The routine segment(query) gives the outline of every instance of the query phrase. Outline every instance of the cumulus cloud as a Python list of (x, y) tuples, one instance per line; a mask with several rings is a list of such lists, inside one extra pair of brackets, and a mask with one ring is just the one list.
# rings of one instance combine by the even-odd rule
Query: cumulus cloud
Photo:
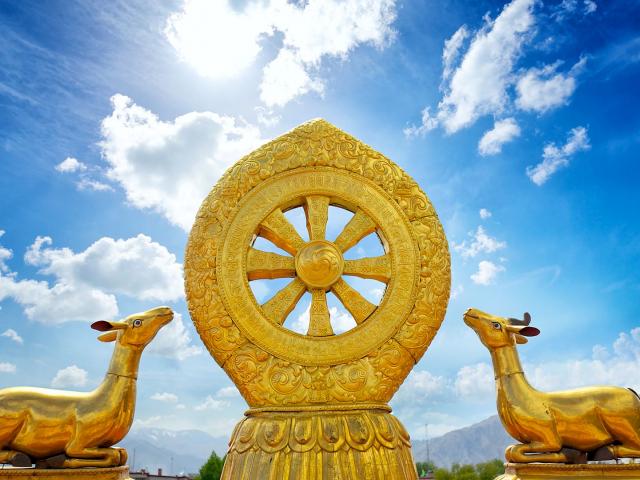
[(475, 397), (493, 394), (495, 387), (493, 367), (485, 363), (479, 363), (474, 365), (463, 366), (457, 373), (454, 383), (454, 388), (457, 395), (464, 397)]
[(417, 126), (413, 125), (406, 127), (403, 131), (404, 135), (408, 138), (418, 137), (422, 137), (426, 135), (429, 131), (433, 130), (438, 127), (439, 123), (437, 117), (431, 114), (431, 107), (425, 107), (422, 112), (421, 124)]
[(462, 25), (449, 39), (445, 40), (442, 56), (443, 71), (442, 76), (443, 80), (448, 80), (453, 71), (453, 67), (459, 56), (464, 42), (469, 36), (470, 33), (465, 25)]
[(182, 361), (188, 358), (202, 353), (202, 347), (192, 344), (192, 339), (191, 335), (185, 326), (181, 314), (175, 313), (173, 321), (160, 330), (153, 342), (149, 346), (147, 350), (154, 354)]
[(570, 130), (566, 143), (563, 146), (559, 147), (552, 143), (545, 145), (543, 152), (543, 161), (535, 166), (531, 166), (527, 167), (526, 172), (531, 181), (539, 186), (544, 184), (552, 175), (560, 169), (569, 165), (570, 158), (578, 152), (588, 150), (590, 146), (587, 128), (580, 126)]
[(100, 181), (84, 177), (80, 179), (76, 184), (77, 188), (82, 191), (84, 190), (99, 191), (113, 191), (113, 188), (109, 185)]
[(51, 386), (55, 388), (82, 387), (86, 385), (88, 377), (88, 372), (85, 370), (74, 365), (72, 365), (58, 371), (51, 382)]
[(479, 211), (479, 215), (482, 220), (487, 219), (491, 217), (492, 216), (492, 212), (485, 208), (481, 208)]
[[(4, 273), (9, 272), (9, 268), (6, 261), (12, 258), (13, 254), (11, 250), (0, 245), (0, 276), (4, 271)], [(5, 234), (5, 230), (0, 230), (0, 238)]]
[(229, 406), (229, 402), (225, 400), (214, 399), (210, 394), (201, 404), (195, 406), (195, 411), (214, 410), (219, 410)]
[(14, 342), (18, 344), (22, 345), (24, 344), (24, 340), (23, 339), (15, 330), (11, 329), (8, 329), (3, 332), (0, 336), (8, 338)]
[(216, 397), (221, 398), (228, 398), (239, 397), (240, 395), (239, 391), (238, 390), (235, 386), (226, 386), (228, 387), (223, 387), (218, 390), (216, 394)]
[(88, 321), (114, 317), (119, 313), (115, 294), (122, 294), (143, 300), (177, 300), (183, 296), (182, 277), (182, 267), (165, 247), (142, 234), (126, 240), (103, 237), (82, 252), (76, 253), (68, 248), (51, 248), (52, 241), (51, 237), (37, 237), (34, 243), (28, 248), (24, 258), (26, 264), (40, 267), (39, 274), (54, 276), (52, 286), (47, 280), (19, 279), (16, 273), (10, 271), (0, 272), (0, 301), (10, 298), (22, 306), (28, 318), (42, 323), (55, 324), (75, 320)]
[(16, 365), (11, 363), (5, 362), (0, 362), (0, 373), (15, 373), (16, 371)]
[(558, 73), (559, 62), (540, 68), (532, 68), (527, 70), (519, 79), (516, 86), (517, 94), (516, 105), (521, 109), (527, 111), (545, 112), (559, 106), (567, 104), (576, 87), (576, 76), (586, 63), (586, 57), (584, 57), (567, 73)]
[(170, 222), (188, 231), (191, 227), (198, 207), (225, 169), (250, 151), (264, 142), (257, 127), (211, 112), (190, 112), (168, 122), (162, 121), (152, 112), (136, 104), (128, 97), (118, 94), (111, 98), (113, 113), (102, 121), (102, 140), (100, 144), (103, 157), (109, 166), (107, 176), (122, 186), (131, 205), (140, 209), (152, 209), (166, 217)]
[(475, 233), (470, 233), (472, 240), (471, 242), (467, 242), (466, 240), (459, 244), (454, 244), (454, 250), (460, 253), (463, 258), (474, 258), (480, 253), (492, 253), (501, 249), (504, 249), (507, 245), (505, 241), (500, 241), (495, 238), (488, 235), (482, 226), (479, 225)]
[(502, 112), (508, 103), (507, 89), (511, 82), (511, 75), (515, 62), (519, 58), (524, 42), (528, 39), (535, 24), (535, 18), (533, 14), (534, 0), (512, 0), (493, 21), (489, 19), (484, 27), (476, 33), (459, 65), (451, 74), (450, 82), (445, 86), (445, 94), (438, 106), (438, 119), (448, 133), (453, 133), (471, 124), (481, 115)]
[(475, 284), (487, 286), (493, 283), (498, 274), (499, 273), (505, 271), (505, 269), (503, 266), (497, 265), (490, 261), (484, 260), (479, 262), (478, 271), (470, 276), (471, 279)]
[(229, 0), (210, 2), (203, 0), (185, 0), (182, 9), (169, 17), (165, 30), (166, 36), (181, 58), (193, 66), (200, 74), (216, 78), (228, 78), (236, 75), (252, 66), (261, 50), (262, 39), (277, 33), (282, 35), (282, 43), (275, 58), (264, 67), (261, 87), (261, 100), (268, 106), (284, 105), (294, 98), (310, 91), (323, 92), (324, 84), (315, 74), (324, 58), (334, 57), (345, 59), (353, 49), (366, 43), (382, 49), (394, 36), (392, 25), (396, 17), (395, 0), (312, 0), (302, 3), (294, 3), (283, 0), (249, 1), (240, 9), (234, 8)]
[(67, 157), (67, 158), (55, 166), (55, 170), (62, 173), (69, 173), (79, 171), (85, 171), (87, 168), (87, 166), (73, 157)]
[(149, 397), (153, 400), (154, 400), (167, 403), (176, 403), (178, 400), (178, 396), (172, 393), (168, 392), (158, 392)]
[(478, 146), (479, 153), (484, 156), (489, 155), (494, 155), (500, 153), (504, 144), (509, 142), (519, 136), (521, 132), (520, 128), (513, 117), (501, 120), (495, 122), (493, 129), (486, 132), (480, 140)]

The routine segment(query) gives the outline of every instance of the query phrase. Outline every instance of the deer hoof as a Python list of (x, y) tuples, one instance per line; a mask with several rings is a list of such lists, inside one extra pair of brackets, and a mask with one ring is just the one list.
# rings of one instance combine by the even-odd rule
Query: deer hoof
[(588, 459), (587, 457), (587, 453), (576, 449), (570, 448), (561, 448), (561, 453), (565, 455), (566, 459), (566, 463), (571, 464), (586, 464)]
[(44, 468), (62, 468), (68, 457), (64, 454), (60, 454), (55, 456), (47, 458), (42, 462), (47, 466)]
[(32, 467), (32, 461), (30, 457), (22, 452), (18, 452), (12, 457), (9, 463), (15, 467)]
[(615, 460), (616, 458), (609, 446), (602, 446), (590, 454), (590, 460), (597, 461)]

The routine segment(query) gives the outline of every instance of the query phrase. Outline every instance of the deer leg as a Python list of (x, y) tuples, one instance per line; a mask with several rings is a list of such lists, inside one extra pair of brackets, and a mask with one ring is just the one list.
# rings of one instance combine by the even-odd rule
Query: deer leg
[(9, 464), (15, 467), (32, 467), (32, 462), (31, 458), (27, 455), (21, 452), (14, 451), (8, 450), (0, 451), (0, 464)]
[(66, 455), (57, 456), (47, 460), (48, 467), (57, 468), (76, 468), (97, 467), (108, 468), (122, 465), (121, 460), (122, 460), (120, 450), (113, 448), (106, 448), (92, 447), (88, 448), (78, 447), (71, 445), (66, 450)]
[(507, 448), (506, 455), (507, 461), (515, 463), (547, 462), (552, 463), (567, 463), (568, 459), (566, 455), (560, 451), (562, 445), (551, 443), (535, 441), (527, 444), (517, 444)]

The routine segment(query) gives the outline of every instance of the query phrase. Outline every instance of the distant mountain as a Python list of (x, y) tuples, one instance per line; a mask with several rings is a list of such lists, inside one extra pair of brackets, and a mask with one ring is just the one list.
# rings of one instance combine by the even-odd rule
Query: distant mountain
[(221, 457), (226, 453), (228, 438), (224, 437), (214, 437), (202, 431), (196, 430), (173, 431), (155, 428), (137, 428), (132, 430), (120, 445), (127, 449), (129, 457), (129, 465), (132, 470), (138, 471), (143, 468), (151, 472), (156, 472), (159, 467), (166, 473), (196, 473), (207, 459), (213, 449)]
[[(449, 432), (441, 436), (429, 440), (429, 457), (437, 466), (450, 467), (453, 463), (468, 464), (476, 464), (497, 458), (503, 461), (505, 448), (517, 442), (507, 434), (502, 425), (498, 416), (494, 415), (474, 425)], [(414, 440), (411, 445), (415, 461), (427, 461), (426, 440)]]

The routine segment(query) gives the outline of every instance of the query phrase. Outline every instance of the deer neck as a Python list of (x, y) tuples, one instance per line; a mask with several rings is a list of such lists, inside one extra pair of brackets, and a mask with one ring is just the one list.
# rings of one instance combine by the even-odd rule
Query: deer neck
[(120, 343), (116, 343), (107, 374), (131, 379), (134, 381), (137, 380), (138, 368), (143, 348), (139, 347), (126, 345), (121, 345)]
[(500, 347), (491, 350), (491, 354), (494, 368), (494, 372), (496, 381), (504, 382), (510, 380), (525, 380), (524, 374), (515, 345), (509, 345)]

